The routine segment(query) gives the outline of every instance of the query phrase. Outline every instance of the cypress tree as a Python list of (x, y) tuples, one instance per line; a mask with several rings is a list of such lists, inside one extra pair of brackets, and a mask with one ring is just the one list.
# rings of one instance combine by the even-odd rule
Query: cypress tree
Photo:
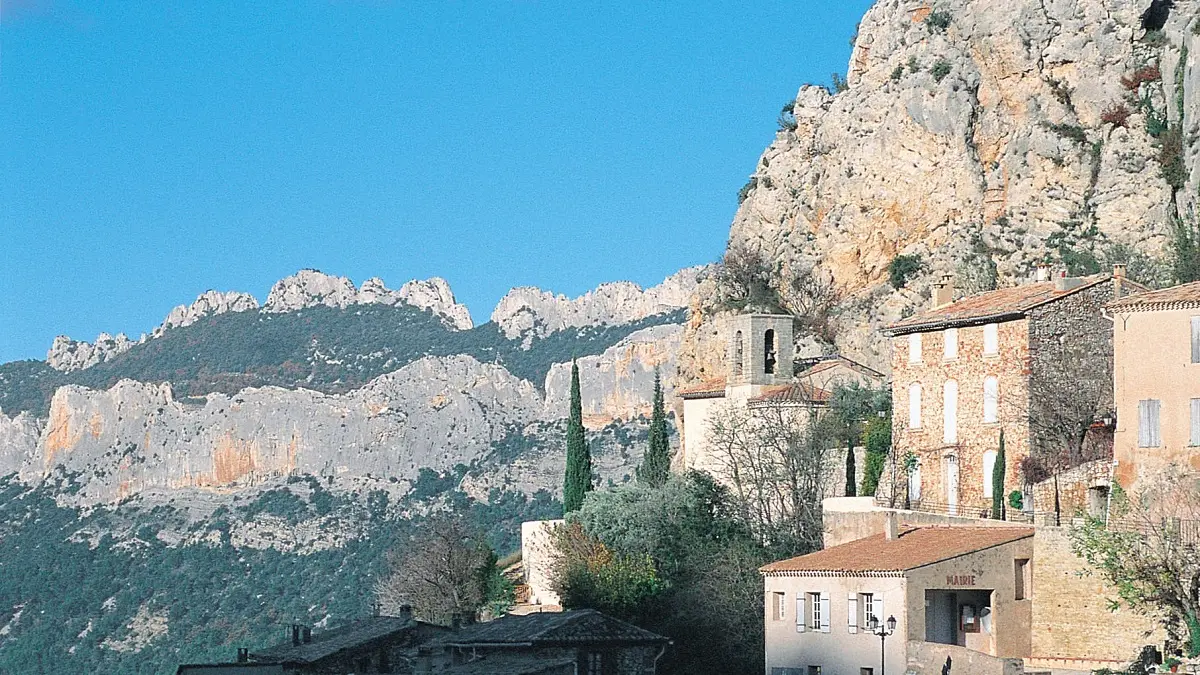
[(1003, 515), (1004, 487), (1006, 466), (1004, 432), (1001, 428), (999, 439), (999, 447), (993, 468), (992, 477), (992, 519), (1000, 520)]
[(567, 429), (566, 468), (565, 472), (563, 496), (564, 514), (578, 510), (582, 504), (585, 494), (592, 490), (591, 477), (592, 469), (590, 451), (587, 445), (583, 427), (579, 372), (577, 364), (573, 362), (572, 369), (570, 412)]
[(641, 465), (637, 472), (638, 482), (653, 487), (660, 487), (667, 482), (670, 471), (670, 452), (667, 423), (659, 371), (655, 371), (653, 404), (648, 446)]
[(856, 475), (856, 460), (854, 446), (852, 441), (848, 447), (845, 465), (845, 475), (846, 481), (845, 496), (850, 497), (857, 496)]

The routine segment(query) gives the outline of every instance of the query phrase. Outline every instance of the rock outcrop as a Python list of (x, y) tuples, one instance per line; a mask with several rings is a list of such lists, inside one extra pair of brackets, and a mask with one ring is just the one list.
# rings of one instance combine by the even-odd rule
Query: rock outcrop
[(56, 336), (47, 354), (46, 359), (47, 364), (60, 371), (67, 372), (83, 369), (111, 359), (127, 351), (137, 343), (128, 339), (125, 334), (119, 333), (115, 336), (101, 332), (94, 343), (74, 340), (64, 335)]
[(631, 282), (606, 283), (574, 300), (532, 287), (513, 288), (498, 304), (490, 316), (506, 337), (515, 338), (529, 334), (544, 336), (559, 330), (597, 325), (628, 323), (653, 315), (685, 308), (695, 291), (698, 279), (704, 268), (696, 267), (683, 270), (665, 279), (661, 284), (645, 289)]
[[(886, 366), (878, 328), (925, 302), (928, 280), (947, 272), (981, 285), (1010, 285), (1044, 261), (1081, 265), (1109, 264), (1135, 251), (1160, 261), (1142, 259), (1141, 277), (1164, 277), (1161, 261), (1175, 214), (1192, 219), (1197, 191), (1195, 133), (1200, 111), (1194, 2), (1176, 1), (1161, 32), (1147, 31), (1140, 20), (1149, 0), (1081, 0), (1074, 2), (959, 0), (884, 0), (876, 3), (862, 19), (850, 64), (847, 90), (834, 94), (810, 85), (800, 90), (794, 105), (795, 128), (781, 130), (759, 160), (731, 229), (730, 245), (760, 251), (787, 275), (819, 264), (846, 292), (855, 324), (846, 327), (841, 346)], [(889, 263), (900, 253), (918, 257), (923, 265), (917, 279), (897, 292), (887, 285)]]
[(448, 283), (444, 279), (437, 277), (422, 281), (418, 280), (409, 281), (398, 290), (388, 289), (382, 280), (376, 277), (367, 280), (357, 289), (349, 278), (328, 275), (316, 270), (306, 269), (279, 281), (273, 286), (263, 307), (263, 312), (276, 313), (295, 311), (316, 306), (325, 306), (343, 308), (356, 304), (410, 305), (429, 310), (441, 317), (447, 325), (460, 330), (469, 330), (473, 325), (468, 309), (456, 301)]
[(205, 317), (231, 312), (251, 311), (260, 308), (256, 297), (247, 293), (233, 291), (223, 292), (209, 290), (201, 294), (191, 305), (179, 305), (172, 310), (163, 322), (151, 332), (151, 337), (159, 337), (168, 329), (188, 326)]

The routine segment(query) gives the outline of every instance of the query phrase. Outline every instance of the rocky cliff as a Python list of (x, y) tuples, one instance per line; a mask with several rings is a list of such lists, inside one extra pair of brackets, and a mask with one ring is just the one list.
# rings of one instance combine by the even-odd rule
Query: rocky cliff
[[(970, 290), (1015, 283), (1043, 261), (1081, 270), (1136, 258), (1139, 275), (1152, 283), (1170, 277), (1164, 261), (1173, 218), (1193, 218), (1197, 187), (1195, 133), (1200, 115), (1195, 59), (1197, 2), (1171, 2), (1140, 0), (1013, 1), (967, 0), (880, 0), (861, 19), (844, 92), (804, 86), (746, 186), (731, 230), (730, 245), (762, 252), (786, 276), (816, 264), (831, 274), (847, 295), (842, 307), (854, 316), (844, 327), (839, 346), (884, 367), (888, 361), (877, 330), (926, 302), (929, 280), (947, 272)], [(699, 344), (714, 328), (697, 319), (683, 357), (689, 378), (721, 369), (712, 352)], [(901, 253), (919, 262), (919, 274), (898, 291), (888, 284), (889, 265)]]

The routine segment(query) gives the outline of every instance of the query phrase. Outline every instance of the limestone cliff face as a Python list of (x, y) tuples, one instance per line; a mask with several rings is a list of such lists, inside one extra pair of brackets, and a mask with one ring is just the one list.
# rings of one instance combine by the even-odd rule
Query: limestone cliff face
[(46, 363), (57, 370), (66, 372), (83, 369), (111, 359), (128, 350), (137, 344), (122, 333), (118, 333), (115, 337), (107, 333), (100, 333), (94, 343), (74, 340), (64, 335), (56, 336), (47, 354)]
[[(577, 362), (580, 370), (580, 387), (585, 425), (592, 429), (602, 427), (618, 419), (631, 419), (641, 416), (649, 417), (651, 412), (654, 375), (656, 368), (661, 372), (665, 396), (671, 396), (677, 350), (684, 329), (678, 325), (663, 325), (637, 331), (599, 355), (580, 358)], [(561, 363), (553, 366), (547, 376), (544, 388), (546, 395), (542, 419), (555, 420), (565, 417), (569, 408), (570, 394), (571, 363)]]
[(326, 306), (342, 308), (355, 304), (380, 304), (393, 305), (406, 304), (430, 310), (441, 317), (449, 325), (461, 330), (470, 329), (473, 325), (467, 307), (457, 303), (448, 283), (443, 279), (437, 277), (422, 281), (416, 280), (406, 283), (397, 291), (389, 290), (378, 277), (367, 280), (357, 289), (349, 278), (328, 275), (316, 270), (303, 270), (281, 280), (273, 286), (263, 307), (264, 312), (274, 313), (295, 311), (314, 306)]
[[(802, 87), (795, 102), (795, 131), (781, 131), (762, 155), (731, 228), (731, 244), (761, 251), (787, 271), (819, 263), (846, 291), (855, 323), (846, 328), (841, 346), (883, 366), (887, 363), (876, 329), (926, 301), (928, 280), (944, 273), (977, 272), (991, 258), (1002, 286), (1028, 275), (1035, 264), (1081, 253), (1103, 260), (1114, 244), (1126, 245), (1151, 256), (1162, 256), (1174, 213), (1191, 218), (1196, 195), (1194, 132), (1200, 120), (1193, 23), (1198, 3), (1178, 0), (1160, 32), (1147, 33), (1140, 19), (1150, 0), (1009, 1), (975, 0), (880, 0), (863, 17), (848, 72), (848, 89), (833, 96), (820, 87)], [(900, 253), (919, 256), (924, 263), (923, 275), (900, 292), (886, 284), (888, 264)], [(697, 341), (714, 329), (698, 319), (685, 352), (694, 376), (707, 359)], [(1171, 170), (1170, 129), (1182, 129), (1181, 175)]]
[(606, 283), (577, 298), (571, 299), (532, 287), (522, 287), (511, 290), (498, 304), (491, 316), (506, 337), (515, 338), (528, 334), (544, 336), (559, 330), (605, 324), (629, 323), (649, 316), (686, 307), (696, 288), (697, 281), (703, 268), (697, 267), (683, 270), (667, 278), (659, 285), (645, 289), (631, 282)]
[(225, 292), (210, 290), (203, 293), (190, 305), (179, 305), (170, 312), (162, 324), (151, 332), (151, 337), (160, 337), (167, 329), (188, 326), (205, 317), (231, 312), (258, 310), (259, 304), (255, 297), (247, 293), (233, 291)]
[(495, 365), (482, 364), (468, 356), (427, 357), (343, 396), (276, 388), (246, 389), (234, 396), (214, 394), (198, 400), (176, 401), (169, 386), (123, 381), (104, 392), (73, 386), (61, 387), (54, 396), (48, 421), (41, 431), (26, 418), (0, 418), (0, 475), (16, 471), (33, 480), (59, 467), (82, 476), (81, 500), (107, 502), (150, 488), (221, 487), (250, 484), (295, 472), (326, 476), (353, 475), (411, 479), (422, 466), (441, 471), (481, 456), (512, 427), (536, 418), (544, 404), (534, 386)]

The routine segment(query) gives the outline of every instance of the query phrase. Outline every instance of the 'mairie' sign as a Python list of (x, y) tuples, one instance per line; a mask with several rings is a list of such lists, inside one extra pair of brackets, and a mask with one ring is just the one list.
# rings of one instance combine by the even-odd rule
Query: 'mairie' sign
[(976, 586), (976, 575), (947, 575), (946, 580), (947, 585), (958, 586)]

